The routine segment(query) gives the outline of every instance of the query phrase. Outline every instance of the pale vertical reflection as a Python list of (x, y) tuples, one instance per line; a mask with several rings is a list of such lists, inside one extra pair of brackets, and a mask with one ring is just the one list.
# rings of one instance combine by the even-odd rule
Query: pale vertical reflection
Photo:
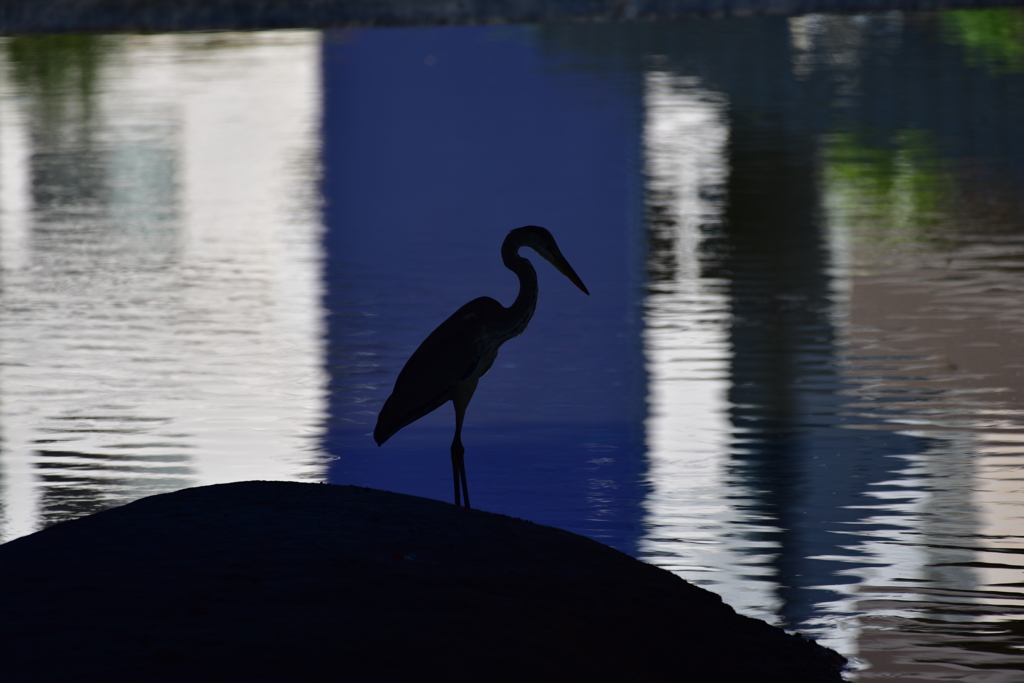
[[(32, 201), (30, 186), (30, 143), (27, 122), (28, 114), (12, 86), (13, 80), (10, 67), (5, 60), (0, 59), (0, 297), (8, 285), (6, 274), (24, 267), (30, 226)], [(38, 505), (38, 490), (32, 484), (31, 468), (24, 458), (28, 453), (24, 450), (14, 450), (3, 456), (9, 437), (7, 425), (0, 421), (0, 488), (5, 503), (0, 510), (0, 541), (5, 540), (5, 536), (22, 536), (34, 530), (35, 511)], [(4, 410), (6, 399), (3, 386), (0, 383), (0, 413)], [(0, 382), (3, 377), (3, 365), (0, 363)]]
[(723, 281), (701, 276), (700, 251), (703, 229), (720, 221), (722, 191), (726, 177), (725, 150), (728, 133), (722, 96), (700, 88), (694, 80), (654, 71), (646, 75), (644, 140), (646, 161), (649, 246), (644, 342), (649, 376), (647, 434), (650, 494), (645, 503), (647, 532), (640, 544), (640, 556), (692, 581), (713, 586), (730, 605), (743, 612), (769, 617), (775, 601), (770, 582), (749, 579), (766, 571), (744, 560), (751, 556), (730, 542), (744, 526), (739, 513), (728, 504), (728, 496), (737, 496), (736, 483), (725, 481), (731, 427), (728, 417), (728, 310)]
[[(211, 61), (189, 65), (183, 76), (188, 83), (205, 82), (181, 107), (182, 123), (195, 132), (182, 139), (182, 204), (185, 214), (184, 259), (209, 275), (204, 287), (191, 288), (190, 303), (194, 310), (217, 310), (234, 329), (217, 330), (228, 338), (215, 345), (213, 364), (234, 368), (235, 391), (231, 399), (217, 402), (215, 411), (227, 430), (197, 429), (197, 449), (219, 455), (195, 460), (196, 475), (204, 482), (236, 480), (260, 471), (260, 477), (275, 479), (316, 476), (321, 469), (309, 456), (318, 447), (327, 383), (323, 370), (318, 178), (320, 105), (319, 33), (306, 32), (295, 34), (264, 33), (255, 43), (215, 52)], [(188, 419), (204, 422), (213, 418), (206, 400), (196, 400), (188, 410)], [(209, 349), (196, 344), (190, 364), (203, 364)], [(236, 273), (239, 257), (248, 262), (249, 273)]]
[(16, 93), (12, 91), (12, 78), (7, 64), (0, 59), (0, 269), (11, 270), (22, 267), (24, 263), (32, 202), (30, 188), (29, 162), (30, 144), (24, 108)]
[[(244, 479), (311, 479), (323, 472), (317, 443), (325, 406), (322, 363), (320, 226), (317, 200), (320, 97), (318, 32), (276, 32), (266, 33), (104, 37), (93, 88), (76, 107), (64, 107), (58, 124), (80, 137), (54, 136), (26, 110), (34, 99), (8, 79), (0, 98), (0, 140), (3, 144), (3, 288), (0, 299), (0, 540), (9, 540), (45, 525), (160, 491)], [(50, 183), (15, 192), (9, 178)], [(32, 190), (48, 199), (46, 207), (27, 205)]]
[[(855, 550), (864, 559), (841, 571), (845, 577), (856, 577), (855, 583), (830, 586), (836, 596), (818, 626), (825, 626), (819, 641), (848, 655), (856, 654), (860, 648), (858, 641), (869, 622), (903, 618), (902, 601), (910, 602), (919, 598), (911, 586), (920, 581), (927, 581), (927, 543), (920, 518), (929, 503), (927, 482), (929, 458), (920, 454), (895, 454), (907, 463), (895, 479), (879, 481), (868, 495), (876, 500), (879, 514), (860, 520), (865, 527), (878, 526), (877, 530), (863, 529), (851, 534), (846, 550)], [(854, 387), (860, 382), (856, 366), (848, 355), (850, 350), (860, 344), (855, 338), (851, 319), (856, 274), (863, 265), (855, 262), (857, 229), (849, 203), (852, 198), (837, 190), (837, 185), (826, 180), (820, 188), (825, 244), (829, 257), (830, 293), (832, 317), (844, 375)], [(854, 23), (847, 18), (809, 16), (789, 20), (794, 50), (811, 51), (826, 33), (832, 43), (840, 42), (842, 53), (853, 53), (860, 39), (853, 30), (843, 30)], [(878, 598), (878, 588), (886, 600), (885, 606), (864, 609), (867, 601)], [(814, 559), (850, 562), (851, 555), (818, 556)], [(803, 62), (807, 70), (801, 72), (795, 60), (794, 71), (806, 76), (816, 64)], [(828, 156), (826, 152), (822, 156), (823, 167), (830, 169)], [(841, 62), (847, 64), (857, 61), (852, 57)], [(861, 429), (877, 428), (858, 424)]]

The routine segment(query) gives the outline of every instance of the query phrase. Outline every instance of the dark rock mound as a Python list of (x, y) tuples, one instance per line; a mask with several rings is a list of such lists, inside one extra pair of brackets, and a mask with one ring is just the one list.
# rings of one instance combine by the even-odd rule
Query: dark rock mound
[(757, 682), (840, 681), (841, 656), (757, 620), (739, 616), (713, 594), (598, 543), (564, 531), (485, 512), (464, 510), (436, 501), (354, 487), (276, 482), (248, 482), (197, 488), (151, 497), (0, 545), (0, 678), (6, 682), (87, 681), (409, 681), (523, 681), (527, 680)]

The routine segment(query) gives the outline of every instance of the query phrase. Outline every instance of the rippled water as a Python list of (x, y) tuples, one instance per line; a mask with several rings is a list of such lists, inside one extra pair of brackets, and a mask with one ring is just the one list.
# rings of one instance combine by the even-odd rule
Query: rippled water
[(161, 36), (18, 37), (0, 45), (0, 499), (3, 539), (154, 492), (236, 479), (277, 478), (355, 483), (449, 500), (452, 415), (446, 406), (376, 448), (368, 433), (402, 363), (430, 329), (466, 300), (486, 294), (510, 303), (516, 280), (499, 265), (497, 247), (507, 229), (532, 222), (548, 226), (593, 295), (587, 298), (543, 263), (538, 313), (525, 335), (507, 344), (473, 400), (466, 423), (467, 468), (476, 506), (586, 533), (722, 594), (737, 610), (813, 636), (854, 659), (851, 680), (1024, 681), (1024, 134), (1024, 14), (1002, 10), (755, 19), (610, 26), (475, 27)]
[(193, 485), (252, 478), (307, 478), (321, 476), (316, 437), (323, 413), (322, 318), (319, 308), (319, 218), (310, 198), (316, 178), (317, 40), (313, 34), (256, 34), (235, 36), (25, 37), (5, 40), (0, 116), (2, 293), (0, 303), (0, 422), (4, 538), (23, 535), (43, 524), (88, 513), (149, 494)]

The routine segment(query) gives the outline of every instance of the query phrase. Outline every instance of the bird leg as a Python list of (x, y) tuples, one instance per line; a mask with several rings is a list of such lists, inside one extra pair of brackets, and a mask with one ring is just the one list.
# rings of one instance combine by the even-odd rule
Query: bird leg
[(465, 501), (465, 507), (470, 508), (467, 479), (464, 462), (464, 449), (461, 439), (461, 433), (465, 411), (477, 385), (478, 378), (473, 378), (458, 384), (453, 392), (452, 400), (455, 408), (456, 418), (456, 429), (451, 448), (451, 454), (453, 470), (455, 506), (460, 506), (460, 482), (462, 497)]
[(466, 504), (466, 508), (470, 507), (464, 462), (464, 448), (461, 442), (459, 433), (457, 428), (456, 435), (451, 447), (451, 452), (453, 471), (454, 489), (455, 505), (460, 507), (460, 481)]

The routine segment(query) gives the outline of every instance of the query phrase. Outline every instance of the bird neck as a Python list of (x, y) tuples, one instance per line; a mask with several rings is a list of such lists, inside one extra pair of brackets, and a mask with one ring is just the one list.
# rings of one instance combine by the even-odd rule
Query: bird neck
[(512, 336), (517, 335), (523, 331), (530, 320), (536, 307), (538, 292), (538, 281), (536, 271), (530, 261), (518, 254), (518, 249), (522, 246), (506, 240), (502, 248), (502, 258), (504, 265), (518, 276), (520, 283), (520, 289), (516, 299), (507, 310), (510, 327), (515, 327)]

